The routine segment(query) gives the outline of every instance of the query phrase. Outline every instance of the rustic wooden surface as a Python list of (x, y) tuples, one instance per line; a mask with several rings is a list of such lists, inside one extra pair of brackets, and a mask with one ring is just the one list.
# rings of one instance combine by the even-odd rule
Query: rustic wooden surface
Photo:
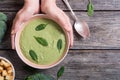
[[(56, 71), (61, 67), (59, 66), (65, 66), (65, 72), (63, 76), (62, 76), (60, 80), (119, 80), (120, 78), (120, 31), (120, 0), (93, 0), (93, 1), (95, 8), (95, 13), (93, 17), (88, 17), (86, 13), (86, 6), (88, 2), (88, 0), (69, 0), (70, 3), (75, 12), (79, 19), (87, 21), (89, 25), (91, 33), (91, 37), (87, 38), (89, 39), (83, 40), (74, 30), (74, 45), (70, 50), (66, 58), (58, 65), (57, 66), (47, 70), (39, 70), (35, 69), (31, 71), (27, 71), (24, 67), (29, 67), (21, 61), (16, 52), (17, 51), (12, 50), (10, 44), (11, 46), (10, 39), (10, 31), (12, 23), (12, 21), (14, 18), (16, 13), (23, 5), (23, 0), (0, 0), (0, 12), (4, 12), (8, 17), (8, 23), (7, 21), (8, 28), (5, 36), (3, 40), (2, 44), (0, 44), (0, 56), (6, 57), (7, 58), (12, 62), (15, 67), (16, 73), (16, 80), (23, 80), (25, 76), (38, 72), (49, 74), (53, 75), (54, 77), (56, 75)], [(60, 8), (66, 12), (66, 14), (70, 16), (71, 21), (72, 25), (74, 22), (70, 15), (69, 11), (61, 0), (57, 0), (57, 4)]]

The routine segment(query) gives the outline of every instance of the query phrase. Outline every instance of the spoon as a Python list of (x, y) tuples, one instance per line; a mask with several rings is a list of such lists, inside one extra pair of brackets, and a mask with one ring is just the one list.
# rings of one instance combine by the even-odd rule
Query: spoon
[(79, 20), (73, 11), (68, 1), (69, 0), (63, 0), (67, 7), (69, 8), (73, 18), (74, 18), (75, 21), (74, 26), (75, 29), (79, 35), (80, 35), (85, 39), (90, 36), (90, 31), (88, 25), (85, 21), (79, 21)]

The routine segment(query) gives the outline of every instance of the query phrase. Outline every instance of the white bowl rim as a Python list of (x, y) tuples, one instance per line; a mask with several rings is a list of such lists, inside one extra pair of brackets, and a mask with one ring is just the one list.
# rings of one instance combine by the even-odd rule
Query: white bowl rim
[[(24, 27), (21, 27), (17, 33), (16, 34), (15, 41), (15, 45), (17, 53), (21, 60), (28, 65), (34, 68), (41, 69), (46, 69), (51, 68), (57, 65), (62, 61), (63, 61), (63, 60), (66, 56), (68, 52), (70, 44), (69, 34), (64, 30), (59, 23), (54, 20), (48, 16), (44, 14), (38, 14), (33, 16), (29, 19), (29, 20), (24, 23), (20, 24), (22, 25), (19, 25)], [(30, 20), (36, 18), (34, 17), (38, 17), (41, 18), (39, 17), (50, 19), (57, 23), (59, 25), (60, 25), (61, 29), (63, 29), (63, 30), (65, 34), (66, 38), (66, 44), (67, 44), (62, 57), (55, 63), (50, 65), (44, 66), (46, 65), (42, 65), (36, 64), (30, 61), (22, 54), (19, 44), (20, 33), (21, 33), (25, 26), (23, 26), (25, 23), (29, 22)]]
[(15, 69), (13, 65), (7, 58), (0, 56), (0, 60), (1, 59), (7, 62), (11, 65), (13, 72), (13, 80), (15, 79)]

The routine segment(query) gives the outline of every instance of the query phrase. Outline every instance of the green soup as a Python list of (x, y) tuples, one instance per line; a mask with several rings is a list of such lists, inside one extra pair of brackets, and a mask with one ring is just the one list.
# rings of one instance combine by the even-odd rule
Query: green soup
[[(37, 19), (32, 19), (29, 23), (25, 25), (25, 27), (22, 32), (20, 36), (20, 47), (23, 54), (27, 59), (37, 64), (44, 65), (48, 65), (56, 63), (58, 61), (59, 61), (64, 54), (63, 53), (65, 49), (66, 41), (65, 35), (63, 31), (59, 25), (53, 21), (49, 19), (41, 18), (41, 19), (39, 18), (35, 18)], [(35, 38), (36, 37), (38, 37), (43, 39), (46, 40), (46, 41), (48, 45), (45, 46), (39, 43)], [(45, 28), (40, 30), (36, 30), (36, 27), (42, 24), (47, 24)], [(33, 57), (30, 55), (30, 50), (33, 50), (35, 52), (36, 56), (34, 54)], [(35, 60), (37, 57), (37, 63)], [(60, 42), (58, 41), (61, 40)]]

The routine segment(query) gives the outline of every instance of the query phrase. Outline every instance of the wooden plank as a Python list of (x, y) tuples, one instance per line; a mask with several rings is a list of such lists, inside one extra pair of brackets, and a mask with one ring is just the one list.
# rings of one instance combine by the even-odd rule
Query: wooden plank
[[(92, 0), (95, 7), (95, 10), (120, 10), (120, 0)], [(0, 12), (1, 10), (4, 11), (16, 11), (21, 8), (23, 4), (23, 0), (1, 0), (0, 3)], [(69, 1), (71, 5), (74, 10), (86, 10), (86, 7), (88, 3), (88, 0), (67, 0)], [(63, 0), (57, 0), (57, 4), (60, 8), (64, 10), (68, 10), (62, 1)]]
[[(94, 5), (95, 10), (120, 10), (119, 6), (120, 8), (120, 0), (92, 0), (92, 1)], [(68, 0), (70, 4), (74, 11), (75, 10), (86, 10), (87, 8), (88, 0)], [(64, 4), (62, 0), (57, 0), (57, 5), (64, 10), (68, 10)]]
[(23, 5), (23, 0), (0, 0), (0, 11), (18, 11)]
[[(92, 17), (88, 17), (86, 13), (84, 12), (76, 12), (76, 16), (77, 15), (79, 19), (87, 21), (89, 25), (91, 33), (91, 37), (85, 40), (82, 39), (75, 31), (74, 29), (74, 44), (73, 48), (70, 49), (120, 49), (120, 38), (119, 40), (120, 34), (119, 36), (120, 32), (120, 26), (119, 28), (120, 24), (120, 12), (96, 12), (94, 16)], [(10, 30), (13, 18), (14, 18), (15, 14), (15, 12), (5, 12), (8, 16), (8, 30), (6, 34), (2, 44), (0, 45), (0, 49), (11, 49), (10, 38), (10, 31), (12, 30)], [(71, 19), (71, 23), (73, 23), (72, 17)], [(68, 15), (71, 13), (67, 13)]]
[(74, 39), (75, 42), (74, 43), (73, 49), (120, 49), (120, 38), (119, 40), (120, 34), (119, 36), (120, 32), (120, 22), (119, 24), (120, 18), (120, 12), (96, 12), (93, 17), (88, 17), (86, 13), (82, 12), (83, 13), (77, 12), (76, 11), (76, 15), (77, 15), (79, 19), (87, 21), (91, 32), (91, 37), (89, 37), (89, 38), (85, 40), (81, 39), (77, 33), (75, 31), (74, 29), (75, 34), (74, 32), (75, 41)]
[(3, 39), (1, 44), (0, 45), (0, 49), (11, 49), (11, 45), (10, 36), (11, 29), (13, 20), (15, 16), (15, 12), (4, 12), (7, 16), (8, 17), (7, 26), (7, 30), (5, 35)]
[(65, 66), (65, 72), (63, 76), (62, 76), (60, 80), (119, 80), (120, 76), (119, 77), (120, 73), (120, 50), (88, 50), (70, 50), (69, 53), (65, 59), (58, 65), (57, 66), (50, 69), (44, 70), (33, 69), (32, 72), (27, 70), (26, 69), (26, 68), (30, 68), (20, 60), (15, 51), (11, 51), (11, 50), (6, 51), (2, 50), (4, 51), (0, 51), (0, 56), (3, 56), (7, 58), (12, 62), (15, 67), (16, 73), (16, 80), (23, 80), (25, 76), (39, 72), (54, 75), (52, 76), (56, 76), (57, 71), (60, 67), (61, 66)]

